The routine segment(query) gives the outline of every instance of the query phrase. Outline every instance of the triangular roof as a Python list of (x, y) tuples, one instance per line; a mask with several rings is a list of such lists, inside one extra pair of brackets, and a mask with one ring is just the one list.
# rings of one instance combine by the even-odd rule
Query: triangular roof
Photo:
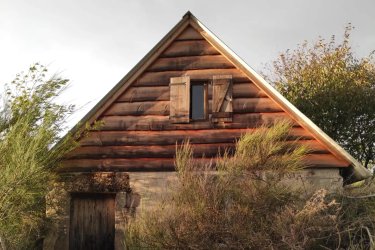
[(101, 116), (113, 103), (120, 95), (130, 87), (131, 83), (135, 81), (158, 57), (186, 27), (191, 26), (195, 29), (214, 47), (228, 60), (246, 75), (258, 88), (262, 90), (272, 99), (276, 102), (294, 119), (305, 129), (311, 133), (316, 139), (326, 146), (331, 153), (337, 157), (348, 161), (351, 165), (350, 170), (345, 175), (350, 177), (348, 182), (352, 182), (370, 177), (371, 173), (366, 169), (356, 160), (301, 112), (277, 91), (263, 78), (249, 66), (206, 27), (191, 13), (187, 12), (183, 17), (181, 21), (174, 26), (171, 31), (166, 34), (146, 56), (105, 95), (82, 119), (71, 131), (75, 133), (82, 125), (87, 123), (91, 124)]

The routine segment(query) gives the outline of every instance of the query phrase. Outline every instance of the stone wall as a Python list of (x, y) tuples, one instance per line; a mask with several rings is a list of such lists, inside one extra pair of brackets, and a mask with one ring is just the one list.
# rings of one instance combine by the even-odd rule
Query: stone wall
[[(175, 184), (176, 184), (177, 178), (176, 172), (134, 172), (129, 173), (130, 181), (130, 185), (132, 189), (132, 195), (135, 195), (135, 199), (136, 201), (132, 209), (143, 210), (151, 208), (158, 205), (158, 203), (172, 191)], [(343, 185), (343, 181), (338, 168), (321, 168), (319, 169), (305, 169), (301, 171), (290, 173), (282, 177), (284, 182), (291, 185), (294, 188), (299, 191), (304, 195), (310, 195), (315, 191), (322, 188), (326, 189), (331, 192), (341, 191)]]

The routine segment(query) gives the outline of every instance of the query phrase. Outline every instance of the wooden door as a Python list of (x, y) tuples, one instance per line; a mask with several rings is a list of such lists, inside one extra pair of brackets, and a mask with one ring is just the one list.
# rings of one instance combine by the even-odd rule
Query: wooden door
[(115, 221), (115, 195), (111, 194), (72, 194), (71, 204), (69, 250), (114, 250)]

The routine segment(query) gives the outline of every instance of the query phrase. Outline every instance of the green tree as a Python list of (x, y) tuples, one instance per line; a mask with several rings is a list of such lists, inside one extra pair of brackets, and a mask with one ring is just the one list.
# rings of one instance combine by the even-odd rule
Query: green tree
[(288, 50), (280, 55), (272, 64), (266, 77), (283, 95), (324, 131), (367, 167), (374, 165), (375, 159), (375, 66), (373, 53), (368, 56), (360, 59), (356, 57), (350, 45), (350, 33), (353, 27), (349, 25), (346, 29), (341, 43), (337, 42), (334, 36), (329, 40), (321, 39), (311, 45), (306, 41), (294, 50)]
[[(69, 81), (55, 75), (48, 79), (46, 75), (48, 70), (43, 65), (37, 64), (31, 66), (27, 72), (18, 74), (15, 79), (6, 88), (3, 98), (4, 105), (0, 108), (0, 230), (0, 248), (7, 249), (31, 249), (36, 247), (37, 240), (42, 238), (45, 221), (45, 203), (44, 198), (48, 190), (48, 184), (53, 180), (55, 176), (53, 171), (64, 154), (75, 146), (72, 136), (66, 136), (62, 141), (60, 134), (64, 131), (66, 118), (73, 110), (73, 106), (62, 105), (55, 103), (56, 99)], [(58, 146), (52, 147), (58, 142)]]

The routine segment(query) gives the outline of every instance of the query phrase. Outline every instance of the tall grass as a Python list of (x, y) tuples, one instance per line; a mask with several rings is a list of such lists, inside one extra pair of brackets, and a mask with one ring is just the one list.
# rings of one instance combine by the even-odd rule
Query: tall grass
[(347, 198), (348, 193), (330, 194), (324, 189), (318, 190), (310, 197), (302, 196), (295, 187), (290, 187), (283, 180), (283, 175), (303, 168), (303, 157), (308, 153), (308, 149), (294, 141), (288, 141), (291, 124), (285, 122), (280, 122), (270, 127), (262, 127), (254, 132), (245, 134), (237, 141), (235, 154), (227, 154), (219, 160), (214, 169), (212, 165), (201, 165), (192, 159), (193, 150), (188, 141), (177, 148), (175, 165), (177, 170), (178, 182), (172, 195), (161, 202), (160, 206), (137, 214), (136, 218), (130, 218), (127, 226), (126, 239), (127, 249), (341, 249), (369, 249), (373, 247), (374, 202), (367, 204), (360, 200)]
[(199, 165), (192, 158), (193, 149), (188, 142), (180, 146), (176, 153), (176, 166), (179, 182), (173, 195), (153, 211), (138, 215), (136, 219), (131, 221), (128, 226), (127, 242), (129, 249), (145, 248), (168, 249), (218, 249), (271, 248), (286, 247), (291, 243), (283, 241), (284, 236), (274, 224), (281, 219), (280, 214), (287, 210), (294, 211), (300, 198), (299, 194), (290, 191), (279, 176), (275, 178), (270, 175), (265, 177), (260, 173), (276, 171), (280, 174), (301, 169), (303, 167), (302, 158), (307, 152), (307, 148), (296, 143), (287, 141), (291, 124), (285, 122), (280, 122), (271, 127), (262, 127), (254, 132), (245, 134), (237, 141), (234, 155), (227, 154), (217, 162), (215, 169), (210, 165)]

